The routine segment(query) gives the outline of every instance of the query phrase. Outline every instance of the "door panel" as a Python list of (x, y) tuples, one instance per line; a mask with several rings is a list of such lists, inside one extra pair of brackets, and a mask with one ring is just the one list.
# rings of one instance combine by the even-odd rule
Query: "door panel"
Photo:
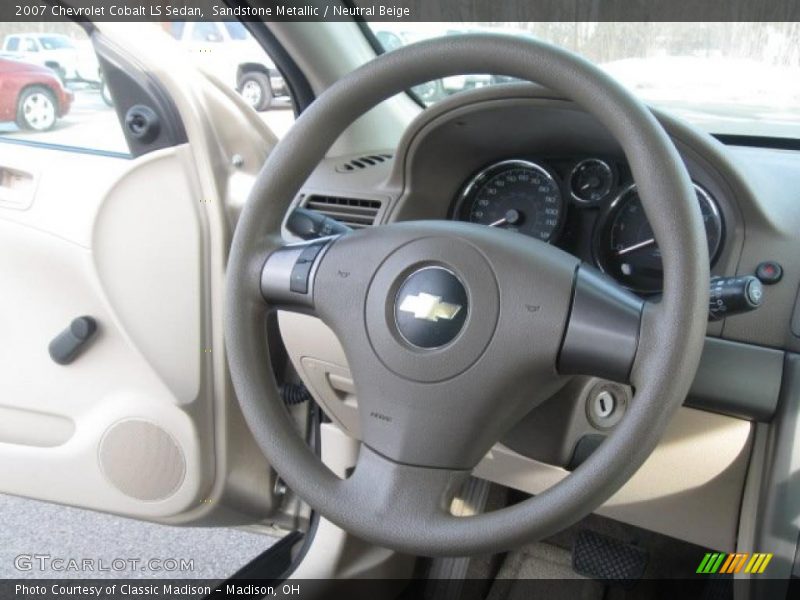
[[(276, 141), (264, 119), (248, 108), (234, 91), (200, 73), (190, 56), (175, 50), (176, 41), (150, 24), (106, 23), (92, 37), (102, 71), (97, 82), (72, 84), (72, 109), (48, 130), (32, 132), (7, 124), (0, 134), (0, 412), (0, 493), (8, 493), (171, 524), (232, 525), (265, 523), (286, 529), (301, 526), (308, 516), (294, 495), (276, 484), (276, 475), (253, 440), (234, 397), (225, 357), (222, 324), (225, 266), (233, 216), (243, 203), (255, 174)], [(97, 331), (71, 364), (61, 365), (50, 358), (47, 345), (81, 315), (96, 319)], [(131, 131), (119, 125), (132, 98), (158, 112), (163, 132), (181, 132), (133, 145)], [(108, 83), (113, 107), (103, 97), (103, 84)], [(307, 421), (298, 414), (299, 427)]]
[(94, 265), (104, 293), (131, 342), (142, 352), (178, 404), (190, 404), (199, 397), (201, 362), (205, 350), (201, 343), (201, 306), (203, 297), (201, 281), (203, 262), (199, 202), (185, 176), (177, 150), (151, 154), (117, 181), (97, 214), (92, 231)]
[[(0, 207), (0, 280), (7, 282), (0, 300), (1, 364), (6, 365), (0, 383), (0, 412), (5, 417), (0, 432), (0, 481), (5, 492), (143, 517), (167, 517), (189, 510), (204, 500), (214, 479), (214, 450), (210, 399), (203, 392), (202, 310), (200, 220), (196, 200), (181, 163), (179, 148), (134, 160), (81, 155), (0, 144), (0, 166), (15, 160), (30, 166), (46, 159), (37, 191), (28, 211)], [(100, 328), (95, 338), (73, 364), (60, 366), (48, 356), (48, 342), (80, 315), (94, 316)]]
[[(0, 299), (0, 366), (0, 492), (8, 493), (165, 522), (251, 522), (275, 512), (274, 475), (252, 444), (232, 401), (224, 374), (221, 335), (212, 335), (210, 301), (208, 224), (188, 145), (161, 150), (135, 159), (86, 154), (0, 142), (0, 164), (37, 174), (37, 186), (27, 209), (0, 203), (0, 281), (5, 283)], [(49, 358), (48, 343), (74, 319), (85, 314), (96, 319), (99, 331), (73, 363), (63, 366)], [(247, 457), (247, 466), (237, 465), (235, 477), (230, 474), (229, 455)], [(249, 501), (243, 513), (238, 497), (256, 492), (259, 502)]]

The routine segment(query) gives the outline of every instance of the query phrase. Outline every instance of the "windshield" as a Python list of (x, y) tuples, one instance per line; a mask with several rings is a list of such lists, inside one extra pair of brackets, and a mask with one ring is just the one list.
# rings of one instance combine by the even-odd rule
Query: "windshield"
[(39, 38), (40, 44), (45, 50), (66, 49), (74, 48), (73, 44), (69, 38), (60, 36), (44, 36)]
[[(800, 27), (795, 23), (768, 23), (560, 22), (498, 23), (374, 23), (369, 26), (386, 51), (427, 38), (466, 33), (491, 32), (546, 41), (573, 51), (592, 61), (644, 100), (698, 125), (711, 133), (800, 138)], [(454, 93), (483, 86), (511, 83), (511, 78), (487, 74), (475, 74), (429, 82), (413, 90), (427, 105)]]

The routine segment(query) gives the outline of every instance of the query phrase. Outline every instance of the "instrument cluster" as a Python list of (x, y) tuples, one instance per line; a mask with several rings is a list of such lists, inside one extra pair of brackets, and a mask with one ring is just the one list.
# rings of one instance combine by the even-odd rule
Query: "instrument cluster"
[[(646, 295), (660, 292), (663, 274), (661, 255), (635, 186), (625, 165), (603, 158), (590, 157), (577, 160), (536, 161), (519, 159), (504, 160), (486, 166), (467, 180), (453, 203), (451, 218), (504, 229), (561, 246), (569, 244), (561, 237), (570, 221), (590, 224), (592, 241), (590, 245), (591, 261), (599, 268), (633, 291)], [(694, 184), (705, 228), (712, 265), (720, 253), (724, 238), (724, 221), (717, 202), (708, 191), (698, 184)]]

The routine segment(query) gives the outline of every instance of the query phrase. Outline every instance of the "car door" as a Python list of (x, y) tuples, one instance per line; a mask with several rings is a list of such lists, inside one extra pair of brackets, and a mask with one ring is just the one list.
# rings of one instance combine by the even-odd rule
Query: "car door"
[[(254, 443), (240, 415), (228, 379), (221, 324), (225, 256), (230, 237), (230, 206), (243, 203), (250, 181), (276, 139), (267, 127), (234, 93), (203, 77), (178, 55), (165, 62), (163, 44), (176, 43), (151, 25), (108, 24), (107, 33), (92, 32), (92, 40), (115, 103), (113, 109), (102, 101), (100, 87), (86, 82), (70, 90), (72, 105), (48, 132), (23, 132), (10, 123), (0, 125), (0, 335), (0, 492), (172, 524), (242, 524), (268, 521), (284, 528), (294, 528), (300, 515)], [(71, 38), (86, 35), (74, 24), (42, 24), (67, 30)], [(214, 119), (225, 121), (227, 127), (215, 132)]]

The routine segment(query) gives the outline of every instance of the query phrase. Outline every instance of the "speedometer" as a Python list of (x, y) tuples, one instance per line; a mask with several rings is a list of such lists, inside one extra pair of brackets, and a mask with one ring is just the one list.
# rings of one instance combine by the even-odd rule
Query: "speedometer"
[[(642, 206), (636, 187), (632, 185), (623, 191), (611, 204), (598, 223), (594, 240), (595, 258), (599, 267), (631, 290), (647, 294), (660, 292), (662, 287), (663, 270), (660, 251)], [(703, 220), (708, 247), (708, 252), (712, 265), (721, 248), (724, 230), (724, 225), (718, 206), (709, 193), (699, 185), (693, 184)]]
[(509, 160), (492, 165), (475, 175), (464, 188), (456, 207), (455, 215), (457, 219), (518, 232), (546, 242), (552, 241), (558, 233), (563, 220), (564, 210), (562, 194), (557, 182), (547, 169), (535, 163), (521, 160)]

